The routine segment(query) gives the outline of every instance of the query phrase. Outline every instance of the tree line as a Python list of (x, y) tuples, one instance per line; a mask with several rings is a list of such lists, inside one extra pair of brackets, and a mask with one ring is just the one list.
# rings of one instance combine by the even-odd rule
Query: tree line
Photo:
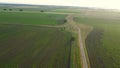
[[(8, 10), (9, 11), (13, 11), (13, 9), (7, 9), (5, 8), (2, 10), (7, 11)], [(18, 9), (18, 11), (25, 11), (22, 9)], [(41, 10), (39, 11), (43, 13), (44, 11), (45, 10)]]
[[(7, 11), (12, 11), (14, 9), (8, 9), (4, 8), (3, 10), (5, 11), (9, 10)], [(23, 11), (23, 9), (19, 9), (18, 11)]]

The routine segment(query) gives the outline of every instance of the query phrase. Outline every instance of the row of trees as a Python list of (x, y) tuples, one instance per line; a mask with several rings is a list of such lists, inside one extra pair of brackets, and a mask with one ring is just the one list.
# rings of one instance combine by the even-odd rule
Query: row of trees
[[(11, 11), (14, 9), (8, 9), (4, 8), (3, 10), (6, 11), (8, 10)], [(19, 9), (19, 11), (25, 11), (23, 9)], [(42, 12), (44, 12), (44, 10), (39, 11)]]
[[(4, 8), (3, 10), (6, 11), (8, 10), (11, 11), (14, 9), (8, 9)], [(23, 11), (23, 9), (19, 9), (19, 11)]]

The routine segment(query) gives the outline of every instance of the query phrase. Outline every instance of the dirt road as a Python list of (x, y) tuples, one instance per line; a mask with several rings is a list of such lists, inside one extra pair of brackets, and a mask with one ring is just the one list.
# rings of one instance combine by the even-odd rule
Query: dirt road
[(82, 62), (82, 67), (85, 68), (90, 68), (88, 66), (87, 59), (85, 53), (84, 45), (83, 44), (81, 34), (80, 28), (78, 28), (78, 31), (79, 43), (81, 55), (82, 60), (81, 58)]

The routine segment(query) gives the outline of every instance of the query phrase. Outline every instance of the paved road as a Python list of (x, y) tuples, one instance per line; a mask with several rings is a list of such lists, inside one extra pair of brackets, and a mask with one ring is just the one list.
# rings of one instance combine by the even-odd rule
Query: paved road
[(81, 67), (85, 68), (89, 68), (87, 61), (87, 58), (86, 58), (84, 46), (82, 40), (80, 28), (78, 28), (78, 32), (79, 42), (81, 54), (81, 59), (82, 57), (81, 61), (82, 59), (82, 64), (83, 66)]

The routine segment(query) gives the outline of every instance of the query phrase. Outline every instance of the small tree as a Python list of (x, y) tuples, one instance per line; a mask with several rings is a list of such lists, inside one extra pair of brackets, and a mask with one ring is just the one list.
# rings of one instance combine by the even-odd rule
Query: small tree
[(9, 9), (9, 11), (12, 11), (12, 9)]
[(75, 37), (73, 37), (72, 36), (71, 41), (75, 41)]
[(23, 11), (23, 9), (19, 9), (19, 11)]
[(4, 8), (3, 10), (5, 11), (8, 10)]
[(44, 10), (39, 11), (42, 12), (44, 12)]
[(65, 23), (68, 21), (65, 19), (64, 22)]

